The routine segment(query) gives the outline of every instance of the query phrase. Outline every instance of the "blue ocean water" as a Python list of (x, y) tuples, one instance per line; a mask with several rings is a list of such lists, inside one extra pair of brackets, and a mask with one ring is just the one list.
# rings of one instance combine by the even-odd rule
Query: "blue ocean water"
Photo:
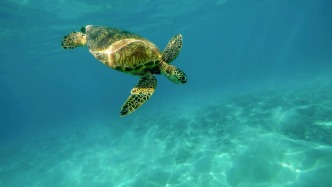
[[(327, 187), (332, 186), (332, 96), (332, 0), (184, 0), (180, 1), (166, 0), (153, 1), (149, 0), (96, 1), (88, 0), (1, 0), (0, 5), (0, 164), (0, 187), (44, 186), (65, 187), (234, 187), (309, 187), (314, 186)], [(110, 26), (127, 30), (141, 35), (155, 43), (162, 51), (173, 34), (182, 33), (184, 42), (181, 53), (173, 63), (187, 74), (188, 82), (183, 85), (175, 85), (163, 76), (157, 76), (158, 86), (152, 98), (130, 116), (120, 117), (120, 108), (139, 78), (112, 70), (96, 60), (85, 47), (64, 51), (60, 45), (62, 37), (89, 24)]]

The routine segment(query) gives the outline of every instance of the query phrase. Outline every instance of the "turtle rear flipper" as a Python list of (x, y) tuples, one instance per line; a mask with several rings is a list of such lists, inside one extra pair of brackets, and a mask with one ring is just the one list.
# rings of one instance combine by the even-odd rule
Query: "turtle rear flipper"
[(83, 46), (86, 44), (86, 35), (81, 32), (71, 32), (69, 35), (65, 36), (64, 37), (63, 41), (61, 42), (61, 46), (65, 49), (72, 49), (76, 47)]
[(140, 79), (137, 85), (131, 90), (131, 94), (123, 105), (121, 109), (121, 116), (124, 116), (129, 114), (133, 112), (138, 108), (144, 104), (152, 95), (157, 85), (157, 81), (154, 75), (150, 73), (146, 73), (140, 77)]
[(180, 52), (182, 47), (182, 35), (180, 34), (178, 34), (174, 36), (169, 42), (162, 53), (162, 58), (166, 63), (170, 63), (176, 59)]

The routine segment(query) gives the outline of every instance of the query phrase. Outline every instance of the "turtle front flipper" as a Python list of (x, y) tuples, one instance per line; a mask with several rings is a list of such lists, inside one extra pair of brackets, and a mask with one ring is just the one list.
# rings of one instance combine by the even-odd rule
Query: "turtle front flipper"
[(162, 53), (162, 58), (166, 63), (170, 63), (176, 59), (179, 54), (181, 50), (183, 41), (182, 36), (181, 34), (178, 34), (174, 36), (169, 42)]
[(124, 116), (129, 114), (133, 112), (138, 108), (144, 104), (152, 95), (157, 85), (157, 81), (154, 75), (150, 73), (145, 73), (147, 74), (142, 75), (137, 85), (131, 90), (131, 94), (128, 98), (124, 104), (121, 109), (121, 116)]

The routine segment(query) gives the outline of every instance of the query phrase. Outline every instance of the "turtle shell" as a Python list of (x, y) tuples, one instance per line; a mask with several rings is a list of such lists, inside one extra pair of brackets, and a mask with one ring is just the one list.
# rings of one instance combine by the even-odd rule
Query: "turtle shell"
[(161, 58), (161, 54), (158, 48), (154, 44), (147, 40), (133, 33), (126, 31), (118, 29), (108, 27), (100, 26), (92, 26), (90, 25), (82, 28), (82, 32), (86, 34), (87, 44), (90, 52), (100, 61), (106, 65), (114, 69), (124, 72), (132, 74), (142, 74), (147, 71), (150, 71), (151, 73), (160, 74), (159, 65), (159, 61)]

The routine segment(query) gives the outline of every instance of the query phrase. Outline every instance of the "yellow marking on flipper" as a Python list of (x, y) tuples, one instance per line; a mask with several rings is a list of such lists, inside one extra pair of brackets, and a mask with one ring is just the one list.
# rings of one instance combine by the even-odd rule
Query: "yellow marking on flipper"
[(151, 95), (152, 95), (154, 91), (154, 88), (135, 88), (137, 87), (133, 88), (131, 91), (131, 94), (139, 95), (143, 94), (144, 95), (148, 95), (146, 94)]
[(131, 94), (128, 98), (123, 105), (121, 109), (121, 116), (124, 116), (129, 114), (133, 112), (138, 108), (144, 104), (152, 95), (157, 85), (157, 81), (154, 75), (149, 72), (142, 76), (141, 77), (137, 85), (131, 90)]

